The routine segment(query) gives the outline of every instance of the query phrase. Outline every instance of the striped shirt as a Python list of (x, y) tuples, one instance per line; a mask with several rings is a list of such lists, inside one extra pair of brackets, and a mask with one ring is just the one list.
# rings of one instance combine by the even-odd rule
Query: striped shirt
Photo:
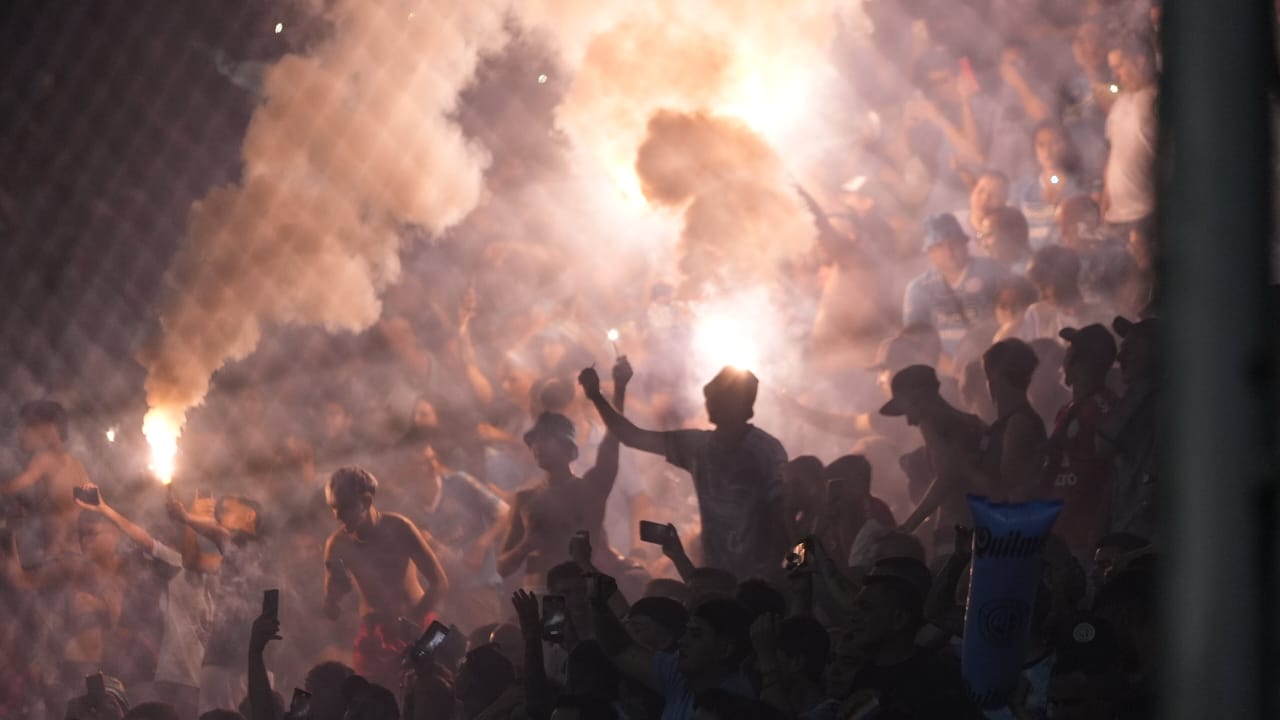
[(1001, 282), (1009, 273), (1004, 267), (990, 258), (973, 257), (953, 288), (937, 270), (932, 268), (910, 282), (906, 290), (904, 302), (904, 325), (926, 323), (938, 329), (945, 352), (953, 353), (971, 327), (993, 323), (996, 296)]

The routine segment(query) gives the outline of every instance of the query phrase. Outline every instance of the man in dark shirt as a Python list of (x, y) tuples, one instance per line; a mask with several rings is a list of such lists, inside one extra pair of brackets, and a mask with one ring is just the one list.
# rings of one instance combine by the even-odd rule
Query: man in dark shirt
[(583, 371), (579, 380), (612, 434), (629, 447), (665, 456), (668, 462), (692, 474), (701, 514), (704, 565), (728, 570), (741, 578), (778, 573), (788, 543), (783, 495), (783, 472), (788, 458), (779, 440), (750, 424), (759, 381), (748, 371), (725, 367), (704, 389), (708, 417), (715, 430), (684, 430), (661, 432), (638, 428), (607, 402), (600, 391), (598, 374), (591, 367)]
[(1114, 456), (1116, 472), (1109, 497), (1108, 532), (1127, 532), (1152, 540), (1155, 532), (1154, 505), (1160, 442), (1162, 438), (1161, 395), (1162, 371), (1159, 353), (1160, 320), (1152, 318), (1135, 323), (1118, 316), (1113, 323), (1113, 328), (1122, 340), (1117, 357), (1126, 387), (1124, 394), (1101, 423), (1098, 433), (1099, 451), (1108, 456)]
[(1046, 453), (1046, 490), (1050, 498), (1063, 500), (1064, 505), (1055, 527), (1055, 533), (1063, 537), (1078, 557), (1087, 557), (1099, 540), (1107, 494), (1110, 490), (1113, 469), (1109, 461), (1098, 452), (1096, 437), (1103, 420), (1117, 401), (1115, 394), (1106, 386), (1106, 378), (1116, 358), (1116, 343), (1111, 333), (1103, 325), (1095, 324), (1078, 329), (1066, 327), (1059, 335), (1070, 344), (1063, 362), (1064, 383), (1072, 390), (1072, 400), (1059, 411)]
[(958, 663), (916, 647), (914, 639), (923, 621), (923, 609), (930, 582), (929, 570), (920, 561), (904, 558), (890, 558), (879, 562), (864, 579), (864, 587), (855, 600), (849, 640), (864, 660), (849, 685), (854, 695), (872, 693), (879, 708), (874, 717), (890, 720), (905, 719), (918, 720), (980, 718), (968, 698)]
[(1028, 401), (1028, 390), (1039, 359), (1028, 344), (1016, 338), (1008, 338), (993, 345), (983, 354), (983, 367), (998, 417), (988, 430), (983, 451), (982, 468), (994, 492), (989, 496), (994, 500), (1006, 502), (1021, 502), (1039, 498), (1042, 493), (1038, 482), (1043, 464), (1042, 453), (1046, 437), (1044, 423)]

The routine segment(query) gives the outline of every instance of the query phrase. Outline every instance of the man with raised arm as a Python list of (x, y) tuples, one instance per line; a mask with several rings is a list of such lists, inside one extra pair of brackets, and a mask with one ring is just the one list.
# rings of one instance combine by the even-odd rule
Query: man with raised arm
[[(569, 466), (578, 456), (573, 421), (561, 414), (548, 412), (542, 414), (524, 438), (539, 467), (547, 473), (545, 482), (517, 493), (512, 504), (510, 528), (498, 559), (498, 571), (507, 578), (524, 565), (526, 574), (525, 588), (542, 588), (542, 575), (562, 561), (575, 533), (584, 530), (597, 539), (589, 544), (594, 548), (592, 562), (606, 572), (621, 573), (622, 561), (610, 547), (604, 528), (605, 506), (618, 474), (619, 440), (615, 433), (609, 431), (599, 447), (596, 465), (578, 478)], [(615, 402), (621, 406), (625, 400), (625, 391), (633, 373), (626, 358), (621, 358), (613, 369)]]
[[(160, 541), (109, 505), (100, 488), (92, 484), (84, 484), (85, 495), (74, 500), (82, 510), (99, 514), (116, 527), (154, 563), (153, 567), (165, 583), (159, 603), (163, 629), (153, 681), (130, 687), (130, 696), (135, 702), (160, 701), (174, 705), (184, 717), (194, 717), (197, 712), (201, 680), (201, 668), (212, 618), (211, 593), (213, 577), (198, 566), (198, 559)], [(95, 495), (96, 502), (86, 501)]]
[[(406, 637), (400, 628), (400, 617), (425, 627), (431, 612), (448, 589), (448, 578), (422, 533), (410, 520), (400, 515), (379, 511), (373, 504), (378, 482), (371, 473), (359, 467), (344, 467), (334, 472), (328, 481), (326, 494), (329, 505), (342, 527), (330, 536), (325, 549), (324, 611), (331, 620), (339, 616), (341, 599), (351, 590), (353, 581), (359, 596), (360, 627), (354, 646), (354, 667), (359, 674), (386, 687), (397, 687), (403, 651), (417, 638)], [(427, 580), (427, 590), (423, 589), (419, 573)]]
[(593, 368), (584, 369), (579, 378), (588, 398), (593, 402), (610, 432), (628, 447), (664, 456), (671, 464), (691, 472), (699, 502), (705, 566), (725, 569), (742, 578), (778, 574), (788, 543), (783, 496), (783, 470), (787, 461), (786, 451), (777, 439), (751, 424), (759, 380), (749, 371), (726, 367), (703, 388), (709, 419), (715, 430), (652, 431), (638, 428), (607, 402), (601, 393), (598, 375)]

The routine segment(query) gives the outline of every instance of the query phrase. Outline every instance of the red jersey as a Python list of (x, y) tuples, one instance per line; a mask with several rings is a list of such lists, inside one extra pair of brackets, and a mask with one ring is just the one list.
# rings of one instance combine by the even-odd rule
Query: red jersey
[(1103, 419), (1118, 400), (1110, 390), (1103, 389), (1094, 394), (1064, 406), (1057, 415), (1046, 459), (1046, 480), (1048, 497), (1065, 502), (1054, 530), (1073, 548), (1089, 550), (1095, 543), (1097, 530), (1112, 476), (1112, 466), (1109, 460), (1099, 457), (1096, 436)]

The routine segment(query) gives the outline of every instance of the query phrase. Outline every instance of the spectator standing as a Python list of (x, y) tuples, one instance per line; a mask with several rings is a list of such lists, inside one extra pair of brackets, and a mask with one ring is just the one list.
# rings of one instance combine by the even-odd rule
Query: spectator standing
[(983, 452), (982, 467), (994, 492), (992, 496), (1000, 501), (1017, 502), (1039, 499), (1041, 492), (1037, 482), (1042, 464), (1042, 452), (1046, 437), (1044, 424), (1028, 401), (1028, 389), (1039, 361), (1030, 346), (1018, 339), (1007, 339), (993, 345), (983, 356), (983, 367), (998, 418), (988, 430)]
[(591, 367), (579, 376), (587, 398), (593, 402), (610, 432), (629, 447), (665, 456), (668, 462), (692, 474), (702, 520), (703, 561), (706, 566), (726, 569), (740, 577), (775, 575), (789, 540), (785, 518), (783, 474), (788, 457), (779, 440), (751, 424), (759, 380), (749, 371), (726, 367), (704, 387), (708, 417), (715, 430), (681, 430), (662, 432), (639, 429), (609, 404), (600, 391), (599, 377)]
[(1156, 110), (1157, 72), (1155, 57), (1149, 42), (1141, 36), (1128, 35), (1108, 52), (1108, 62), (1120, 92), (1107, 116), (1106, 135), (1110, 148), (1105, 174), (1104, 205), (1104, 218), (1117, 234), (1123, 235), (1134, 224), (1152, 214), (1155, 208), (1155, 182), (1154, 173), (1157, 126)]
[(995, 298), (1001, 282), (1009, 273), (991, 258), (972, 257), (968, 247), (970, 241), (953, 215), (943, 214), (930, 217), (925, 224), (925, 249), (932, 268), (913, 280), (907, 287), (904, 303), (903, 318), (904, 325), (925, 324), (936, 328), (941, 338), (944, 351), (953, 353), (971, 330), (994, 323)]
[(1160, 402), (1162, 379), (1159, 358), (1159, 320), (1152, 318), (1136, 323), (1118, 316), (1113, 323), (1113, 328), (1122, 341), (1117, 355), (1126, 392), (1102, 422), (1098, 435), (1100, 451), (1115, 458), (1116, 474), (1109, 500), (1108, 532), (1126, 532), (1152, 540), (1155, 529), (1154, 504), (1162, 420)]
[(879, 410), (882, 415), (904, 417), (910, 425), (919, 427), (925, 443), (925, 454), (934, 474), (934, 479), (915, 510), (899, 528), (910, 534), (936, 513), (937, 517), (933, 530), (934, 546), (938, 552), (949, 551), (948, 544), (954, 540), (954, 525), (971, 523), (971, 516), (964, 497), (968, 493), (989, 495), (991, 490), (979, 469), (979, 460), (985, 427), (979, 418), (954, 408), (940, 396), (937, 376), (933, 368), (918, 365), (906, 368), (895, 375), (892, 382), (892, 398)]
[(1055, 527), (1055, 533), (1063, 538), (1077, 557), (1087, 557), (1096, 544), (1112, 475), (1111, 464), (1098, 453), (1096, 437), (1102, 421), (1118, 400), (1106, 385), (1106, 378), (1116, 358), (1116, 344), (1110, 332), (1099, 323), (1080, 328), (1066, 328), (1060, 334), (1068, 345), (1062, 368), (1064, 384), (1071, 390), (1072, 399), (1058, 414), (1048, 445), (1045, 460), (1047, 491), (1050, 498), (1063, 500), (1064, 505)]

